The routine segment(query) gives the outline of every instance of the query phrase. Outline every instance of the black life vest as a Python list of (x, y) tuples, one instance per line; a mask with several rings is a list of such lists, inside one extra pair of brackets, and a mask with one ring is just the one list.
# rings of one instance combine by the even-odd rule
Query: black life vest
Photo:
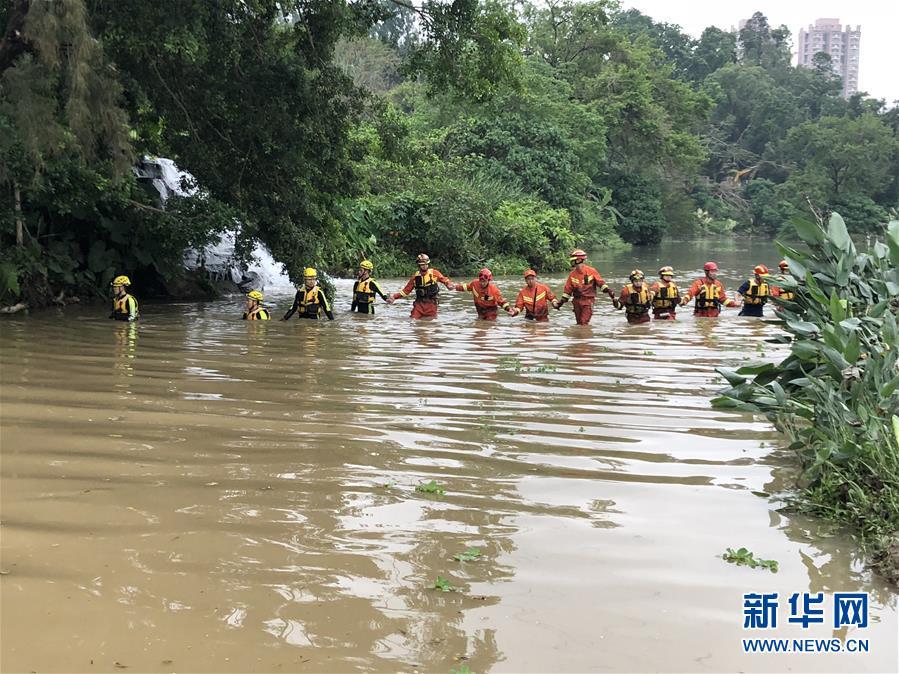
[(436, 302), (440, 289), (436, 278), (430, 269), (423, 274), (417, 274), (415, 278), (415, 292), (417, 301), (425, 301)]

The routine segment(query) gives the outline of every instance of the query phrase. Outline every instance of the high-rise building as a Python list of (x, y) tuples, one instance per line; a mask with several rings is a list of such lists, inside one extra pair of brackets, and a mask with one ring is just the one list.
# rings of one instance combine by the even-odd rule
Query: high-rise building
[(842, 27), (838, 18), (822, 18), (816, 20), (814, 25), (809, 25), (807, 30), (800, 28), (798, 46), (798, 65), (812, 68), (814, 55), (819, 52), (824, 52), (830, 55), (834, 72), (842, 78), (843, 95), (846, 99), (858, 91), (859, 56), (861, 27), (857, 26), (854, 31), (850, 25)]

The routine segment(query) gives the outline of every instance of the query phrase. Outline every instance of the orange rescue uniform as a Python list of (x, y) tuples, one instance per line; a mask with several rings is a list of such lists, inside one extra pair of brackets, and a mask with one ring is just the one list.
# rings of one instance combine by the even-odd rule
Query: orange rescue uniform
[(572, 269), (566, 281), (563, 291), (562, 300), (566, 301), (571, 297), (577, 324), (582, 325), (587, 324), (591, 321), (597, 289), (604, 293), (608, 288), (599, 271), (583, 263), (582, 270)]
[(724, 288), (719, 280), (711, 281), (707, 278), (702, 278), (694, 281), (690, 288), (684, 296), (684, 302), (696, 297), (694, 308), (694, 315), (700, 317), (716, 317), (720, 314), (720, 306), (735, 307), (735, 300), (728, 299)]
[(518, 293), (515, 305), (518, 310), (525, 310), (525, 318), (528, 320), (534, 320), (538, 322), (549, 322), (549, 304), (557, 299), (549, 287), (538, 282), (533, 288), (526, 286)]
[(442, 283), (449, 288), (453, 285), (451, 280), (436, 269), (430, 268), (423, 272), (420, 270), (411, 277), (403, 289), (393, 295), (393, 299), (405, 298), (415, 291), (415, 298), (410, 316), (414, 319), (429, 318), (437, 317), (437, 313), (439, 288), (438, 284)]
[(486, 288), (482, 286), (479, 279), (467, 283), (454, 285), (456, 291), (468, 291), (472, 294), (476, 310), (480, 319), (485, 320), (495, 321), (498, 313), (498, 307), (508, 311), (510, 306), (508, 301), (504, 298), (496, 285), (491, 280), (488, 284)]

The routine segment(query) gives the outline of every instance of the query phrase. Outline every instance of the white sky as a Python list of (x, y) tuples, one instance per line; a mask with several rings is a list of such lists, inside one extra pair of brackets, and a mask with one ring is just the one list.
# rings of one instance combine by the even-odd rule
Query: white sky
[(762, 11), (773, 28), (784, 24), (791, 30), (794, 55), (798, 40), (799, 29), (813, 23), (817, 18), (838, 18), (842, 24), (861, 25), (859, 76), (859, 90), (868, 92), (873, 97), (886, 99), (888, 106), (899, 99), (899, 3), (895, 0), (755, 0), (749, 3), (737, 3), (720, 0), (620, 0), (623, 9), (636, 8), (656, 21), (678, 24), (687, 33), (697, 38), (707, 26), (713, 25), (726, 30), (737, 26), (739, 19), (747, 19), (756, 11)]

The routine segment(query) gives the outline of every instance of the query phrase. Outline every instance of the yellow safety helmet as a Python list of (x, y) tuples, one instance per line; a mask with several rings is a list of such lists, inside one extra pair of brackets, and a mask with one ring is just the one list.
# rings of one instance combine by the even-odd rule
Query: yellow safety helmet
[(421, 253), (416, 257), (416, 261), (419, 265), (420, 264), (430, 263), (430, 259), (428, 255), (425, 253)]
[(659, 276), (663, 276), (667, 275), (674, 276), (674, 269), (670, 266), (664, 266), (659, 269)]
[(645, 274), (639, 269), (635, 269), (630, 272), (629, 279), (633, 281), (639, 279), (641, 280), (645, 279)]
[(129, 277), (125, 275), (119, 275), (111, 282), (110, 286), (130, 286), (131, 284)]
[(304, 278), (315, 277), (317, 277), (317, 273), (316, 269), (310, 267), (305, 269), (304, 274)]
[(372, 271), (374, 267), (373, 263), (369, 260), (365, 259), (367, 260), (362, 260), (360, 264), (360, 268), (370, 271)]
[(246, 296), (247, 298), (261, 302), (263, 301), (264, 297), (263, 293), (257, 290), (254, 290), (249, 292)]

